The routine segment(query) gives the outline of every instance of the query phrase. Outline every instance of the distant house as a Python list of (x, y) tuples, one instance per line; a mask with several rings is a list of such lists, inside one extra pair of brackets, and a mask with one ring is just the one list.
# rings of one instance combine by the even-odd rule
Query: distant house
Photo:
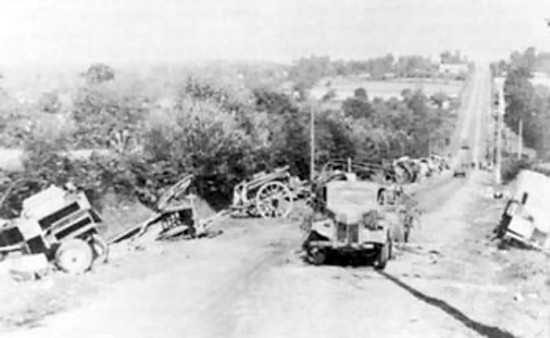
[(295, 84), (291, 81), (286, 81), (281, 84), (280, 83), (279, 90), (281, 91), (285, 94), (290, 95), (292, 95), (295, 89)]
[(364, 73), (362, 73), (358, 74), (358, 78), (364, 80), (370, 80), (372, 76), (371, 75), (370, 73), (366, 72)]
[(458, 76), (464, 74), (468, 72), (468, 68), (467, 64), (449, 63), (443, 63), (439, 65), (439, 73), (442, 74), (450, 76)]
[(529, 81), (534, 86), (542, 86), (550, 88), (550, 78), (547, 73), (538, 72), (534, 72), (531, 77)]

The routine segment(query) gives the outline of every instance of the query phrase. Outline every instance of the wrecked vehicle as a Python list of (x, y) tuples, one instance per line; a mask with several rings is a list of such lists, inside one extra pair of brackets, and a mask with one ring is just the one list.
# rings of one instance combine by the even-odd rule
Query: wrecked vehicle
[(467, 173), (468, 167), (468, 165), (464, 163), (460, 164), (459, 164), (454, 168), (453, 173), (453, 177), (460, 177), (465, 178)]
[(251, 216), (260, 216), (264, 218), (287, 217), (293, 209), (293, 202), (296, 196), (290, 188), (291, 178), (289, 172), (289, 166), (275, 169), (271, 172), (260, 172), (256, 174), (250, 179), (242, 182), (235, 186), (233, 194), (232, 211), (238, 213), (245, 213)]
[(185, 238), (195, 238), (207, 235), (207, 225), (213, 221), (213, 218), (202, 220), (198, 219), (195, 203), (195, 195), (190, 192), (190, 187), (194, 179), (194, 175), (185, 175), (183, 178), (166, 190), (156, 201), (151, 208), (155, 211), (147, 220), (130, 228), (115, 236), (111, 241), (113, 243), (118, 243), (128, 239), (135, 239), (140, 237), (146, 233), (150, 227), (156, 224), (160, 224), (160, 229), (156, 237), (157, 240), (171, 240)]
[(505, 241), (511, 240), (516, 241), (531, 248), (550, 253), (550, 213), (547, 205), (550, 198), (550, 179), (542, 174), (527, 170), (522, 170), (518, 175), (515, 185), (516, 187), (514, 195), (508, 202), (503, 212), (500, 224), (495, 230), (497, 237)]
[[(22, 201), (20, 214), (16, 219), (4, 220), (4, 224), (0, 229), (0, 253), (4, 255), (16, 252), (32, 255), (42, 254), (64, 271), (72, 273), (81, 273), (91, 268), (94, 261), (107, 261), (109, 248), (105, 240), (99, 235), (98, 224), (102, 221), (100, 216), (92, 206), (83, 192), (78, 190), (70, 184), (63, 189), (53, 185), (30, 196)], [(2, 200), (2, 203), (10, 199), (9, 194), (17, 190), (11, 187)], [(27, 182), (16, 182), (13, 186), (24, 185)]]
[(303, 245), (308, 260), (315, 265), (322, 265), (330, 254), (349, 254), (361, 259), (373, 259), (375, 268), (384, 269), (391, 257), (393, 241), (390, 221), (386, 220), (384, 203), (381, 203), (381, 196), (387, 195), (387, 191), (382, 190), (380, 184), (372, 181), (358, 181), (355, 173), (335, 173), (332, 178), (317, 186), (312, 205), (314, 209), (314, 215), (305, 221), (306, 236)]

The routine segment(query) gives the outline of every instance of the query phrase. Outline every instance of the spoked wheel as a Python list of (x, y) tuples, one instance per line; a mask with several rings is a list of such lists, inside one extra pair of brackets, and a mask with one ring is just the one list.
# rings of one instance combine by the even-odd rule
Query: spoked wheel
[(293, 200), (291, 190), (281, 182), (275, 181), (264, 184), (258, 191), (256, 198), (256, 207), (260, 215), (264, 218), (287, 217), (291, 211), (293, 206)]
[(61, 243), (55, 254), (55, 260), (57, 265), (64, 271), (69, 273), (78, 274), (85, 272), (90, 268), (93, 260), (93, 254), (91, 246), (83, 240), (77, 239), (72, 239), (65, 242)]

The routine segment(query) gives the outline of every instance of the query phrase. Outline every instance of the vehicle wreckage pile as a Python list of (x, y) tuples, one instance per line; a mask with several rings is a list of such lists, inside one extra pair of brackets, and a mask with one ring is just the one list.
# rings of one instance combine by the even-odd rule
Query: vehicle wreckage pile
[(108, 243), (99, 235), (98, 224), (102, 221), (100, 215), (91, 205), (85, 194), (69, 184), (62, 188), (33, 180), (21, 180), (14, 183), (3, 196), (0, 205), (18, 198), (21, 191), (27, 192), (21, 203), (20, 210), (13, 212), (14, 217), (0, 224), (0, 252), (1, 258), (17, 256), (21, 257), (31, 274), (45, 267), (49, 261), (62, 270), (71, 273), (81, 273), (90, 269), (95, 262), (107, 262), (110, 244), (139, 238), (156, 225), (158, 232), (156, 240), (171, 240), (185, 238), (197, 238), (212, 235), (208, 228), (212, 223), (226, 216), (244, 214), (266, 218), (285, 217), (292, 211), (293, 203), (296, 198), (303, 197), (306, 190), (304, 182), (290, 175), (288, 166), (268, 172), (261, 172), (235, 186), (232, 206), (206, 219), (198, 219), (195, 204), (195, 196), (190, 190), (194, 177), (188, 174), (163, 193), (152, 208), (154, 213), (148, 219), (116, 236)]
[[(213, 235), (209, 229), (212, 224), (228, 216), (245, 215), (253, 217), (274, 218), (289, 216), (293, 208), (294, 201), (305, 197), (315, 213), (307, 219), (309, 236), (303, 246), (314, 263), (321, 263), (328, 252), (333, 249), (357, 247), (371, 255), (377, 251), (377, 266), (383, 268), (391, 256), (393, 241), (406, 241), (411, 228), (418, 215), (411, 197), (403, 192), (402, 184), (418, 182), (436, 172), (440, 172), (448, 168), (446, 159), (434, 156), (425, 159), (415, 160), (407, 158), (398, 159), (389, 166), (384, 166), (346, 161), (331, 161), (324, 166), (314, 181), (307, 183), (290, 175), (288, 166), (257, 174), (235, 186), (231, 206), (206, 219), (198, 219), (195, 204), (195, 197), (190, 188), (194, 179), (193, 175), (186, 175), (161, 195), (152, 207), (153, 214), (147, 220), (128, 229), (117, 235), (108, 243), (101, 237), (98, 227), (102, 220), (100, 215), (91, 205), (85, 194), (69, 183), (63, 188), (43, 182), (24, 180), (17, 181), (9, 188), (0, 202), (1, 206), (14, 197), (10, 195), (21, 191), (22, 186), (32, 187), (27, 192), (13, 218), (6, 220), (0, 225), (0, 255), (4, 258), (8, 256), (17, 256), (29, 263), (31, 273), (49, 263), (68, 273), (81, 273), (90, 269), (96, 262), (107, 262), (110, 245), (126, 241), (133, 241), (156, 228), (156, 240), (172, 240), (186, 238), (196, 238)], [(322, 226), (315, 220), (324, 214)], [(357, 194), (350, 200), (350, 191)], [(334, 231), (334, 236), (326, 234)], [(337, 205), (344, 206), (341, 211)]]

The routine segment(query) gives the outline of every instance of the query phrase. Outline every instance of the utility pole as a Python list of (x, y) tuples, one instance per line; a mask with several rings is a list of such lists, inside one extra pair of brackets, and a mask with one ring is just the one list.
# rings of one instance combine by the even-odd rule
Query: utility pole
[(504, 93), (503, 85), (501, 85), (499, 89), (499, 98), (497, 122), (496, 156), (495, 173), (495, 183), (500, 186), (501, 181), (501, 177), (502, 147), (502, 121), (505, 110)]
[(315, 177), (315, 114), (313, 105), (313, 101), (310, 108), (310, 182), (313, 182)]
[(523, 119), (520, 119), (519, 122), (519, 127), (518, 125), (519, 130), (518, 135), (519, 133), (518, 140), (518, 160), (521, 160), (522, 158), (523, 137)]

